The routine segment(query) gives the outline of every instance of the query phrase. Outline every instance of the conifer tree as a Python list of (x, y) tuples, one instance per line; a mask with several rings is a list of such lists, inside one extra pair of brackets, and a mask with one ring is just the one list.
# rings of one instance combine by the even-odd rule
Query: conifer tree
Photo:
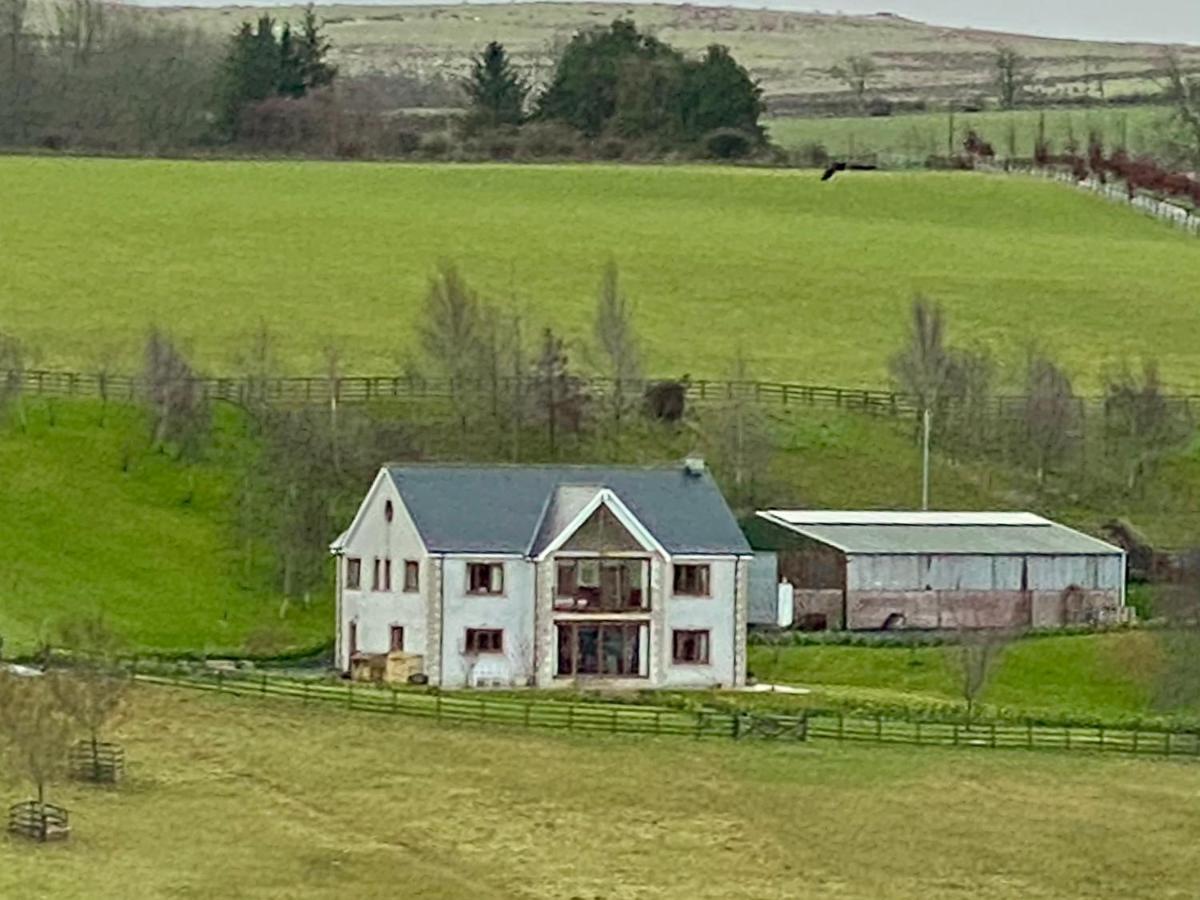
[(492, 128), (504, 125), (518, 125), (524, 120), (524, 104), (529, 88), (523, 79), (513, 68), (507, 53), (500, 43), (493, 41), (488, 44), (480, 55), (473, 60), (471, 74), (463, 83), (470, 102), (469, 124), (477, 128)]

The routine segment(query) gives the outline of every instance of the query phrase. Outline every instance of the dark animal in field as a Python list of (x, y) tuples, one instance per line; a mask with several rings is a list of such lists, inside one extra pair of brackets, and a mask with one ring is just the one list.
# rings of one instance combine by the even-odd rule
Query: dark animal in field
[(847, 171), (875, 171), (879, 166), (867, 164), (849, 164), (845, 162), (832, 162), (824, 172), (821, 179), (823, 181), (831, 180), (837, 173)]
[(686, 397), (690, 376), (685, 375), (682, 379), (675, 381), (661, 381), (650, 384), (645, 391), (645, 409), (647, 416), (662, 422), (677, 422), (682, 419), (686, 406)]

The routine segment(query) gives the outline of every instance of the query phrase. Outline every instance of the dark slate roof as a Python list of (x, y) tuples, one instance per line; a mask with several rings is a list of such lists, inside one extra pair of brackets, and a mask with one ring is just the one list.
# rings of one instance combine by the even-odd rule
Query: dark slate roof
[(534, 541), (545, 514), (560, 486), (577, 485), (612, 490), (667, 551), (673, 554), (749, 554), (751, 550), (710, 473), (689, 476), (682, 467), (646, 468), (622, 467), (405, 465), (386, 467), (430, 552), (526, 553)]

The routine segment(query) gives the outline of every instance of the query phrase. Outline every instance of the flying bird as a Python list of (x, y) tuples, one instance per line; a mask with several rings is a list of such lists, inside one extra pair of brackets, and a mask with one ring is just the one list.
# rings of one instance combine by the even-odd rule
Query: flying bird
[(849, 164), (839, 161), (830, 164), (821, 177), (821, 181), (829, 181), (839, 172), (848, 171), (875, 171), (879, 166), (867, 164)]

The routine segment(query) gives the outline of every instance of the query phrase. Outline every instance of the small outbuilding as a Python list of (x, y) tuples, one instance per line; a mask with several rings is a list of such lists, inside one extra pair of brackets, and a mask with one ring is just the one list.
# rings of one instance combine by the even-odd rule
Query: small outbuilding
[(1122, 548), (1028, 512), (884, 512), (808, 510), (770, 510), (759, 512), (747, 531), (755, 551), (775, 551), (778, 559), (778, 578), (794, 587), (794, 624), (813, 629), (922, 629), (1004, 627), (1049, 627), (1125, 620), (1125, 554)]

